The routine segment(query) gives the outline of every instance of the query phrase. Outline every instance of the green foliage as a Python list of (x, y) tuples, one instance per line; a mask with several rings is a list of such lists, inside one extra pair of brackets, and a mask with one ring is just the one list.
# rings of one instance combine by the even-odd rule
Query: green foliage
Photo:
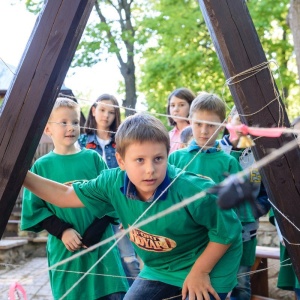
[(29, 12), (30, 11), (31, 13), (38, 14), (36, 13), (40, 12), (44, 5), (44, 1), (42, 0), (26, 0), (25, 3), (26, 6)]
[[(273, 75), (276, 81), (276, 84), (280, 92), (284, 91), (282, 96), (286, 106), (289, 107), (292, 101), (294, 101), (293, 90), (298, 89), (297, 74), (291, 66), (295, 64), (294, 49), (290, 30), (287, 24), (287, 17), (290, 0), (285, 0), (281, 1), (275, 5), (273, 1), (269, 0), (250, 0), (248, 3), (248, 7), (252, 17), (257, 32), (268, 61), (274, 61), (278, 65), (272, 64), (270, 66), (273, 71)], [(277, 65), (279, 68), (279, 72), (276, 71)]]
[[(225, 81), (218, 58), (215, 52), (208, 30), (201, 14), (199, 6), (197, 2), (192, 0), (162, 0), (161, 2), (153, 1), (153, 7), (158, 13), (151, 17), (146, 18), (143, 22), (143, 26), (152, 34), (148, 48), (144, 53), (143, 58), (145, 62), (141, 67), (142, 77), (139, 88), (144, 93), (146, 97), (149, 109), (158, 112), (166, 112), (167, 100), (168, 94), (173, 90), (179, 87), (187, 87), (191, 89), (196, 93), (202, 91), (215, 92), (220, 94)], [(229, 91), (225, 89), (225, 98), (230, 101)]]
[[(106, 22), (100, 22), (99, 15), (94, 8), (92, 15), (92, 20), (86, 28), (71, 66), (91, 66), (104, 59), (116, 54), (125, 59), (126, 46), (130, 44), (134, 45), (128, 55), (134, 55), (137, 66), (138, 92), (144, 96), (149, 112), (166, 113), (167, 98), (169, 93), (176, 88), (185, 86), (196, 92), (205, 91), (218, 93), (231, 107), (232, 101), (228, 87), (224, 88), (225, 78), (197, 1), (191, 0), (165, 0), (133, 1), (130, 9), (133, 27), (133, 31), (128, 28), (126, 23), (121, 24), (119, 20), (124, 10), (117, 12), (113, 6), (118, 7), (116, 0), (97, 0), (100, 10), (106, 17)], [(290, 29), (288, 27), (286, 21), (290, 0), (283, 0), (275, 3), (271, 0), (247, 0), (247, 4), (261, 43), (267, 58), (276, 62), (280, 69), (280, 73), (275, 71), (275, 64), (270, 65), (279, 90), (284, 92), (283, 98), (291, 116), (300, 115), (299, 94), (300, 94)], [(38, 12), (43, 7), (43, 0), (26, 0), (27, 8), (34, 13)], [(120, 85), (120, 90), (124, 91), (125, 87), (124, 83)], [(165, 124), (167, 118), (161, 118)]]
[[(197, 2), (190, 0), (162, 0), (160, 1), (152, 1), (152, 10), (157, 12), (144, 20), (142, 26), (147, 29), (147, 34), (150, 35), (148, 47), (143, 54), (143, 63), (141, 67), (142, 76), (139, 85), (139, 90), (145, 94), (149, 109), (159, 112), (166, 112), (167, 97), (170, 92), (176, 88), (183, 86), (190, 88), (196, 92), (204, 90), (217, 93), (223, 97), (230, 106), (232, 100), (228, 88), (224, 88), (225, 78)], [(289, 0), (284, 0), (275, 4), (270, 0), (252, 0), (247, 2), (248, 7), (263, 48), (266, 54), (267, 60), (274, 60), (280, 68), (280, 74), (276, 69), (275, 63), (270, 65), (279, 90), (285, 92), (283, 98), (289, 108), (295, 101), (295, 94), (299, 95), (299, 89), (297, 83), (297, 73), (290, 66), (295, 64), (293, 55), (293, 46), (291, 42), (291, 34), (286, 22)]]

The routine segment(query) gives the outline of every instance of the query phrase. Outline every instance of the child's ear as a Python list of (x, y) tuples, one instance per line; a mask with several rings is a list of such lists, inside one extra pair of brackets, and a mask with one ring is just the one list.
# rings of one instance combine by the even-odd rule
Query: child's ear
[(44, 128), (44, 132), (47, 136), (51, 137), (51, 131), (50, 131), (48, 123), (47, 122), (45, 129)]
[(120, 169), (125, 170), (125, 164), (123, 159), (119, 153), (117, 151), (115, 154), (117, 162), (120, 168)]

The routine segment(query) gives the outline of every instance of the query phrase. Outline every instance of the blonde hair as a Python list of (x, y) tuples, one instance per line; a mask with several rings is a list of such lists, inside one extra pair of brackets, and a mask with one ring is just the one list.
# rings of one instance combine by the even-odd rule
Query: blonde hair
[(191, 105), (190, 110), (190, 117), (192, 117), (193, 113), (199, 111), (206, 111), (213, 112), (218, 115), (222, 123), (225, 119), (226, 115), (226, 107), (224, 102), (215, 94), (211, 93), (201, 92), (194, 100)]
[(115, 136), (116, 146), (116, 150), (120, 155), (120, 156), (124, 158), (127, 147), (133, 143), (142, 143), (148, 141), (161, 143), (166, 146), (167, 153), (169, 153), (170, 145), (170, 141), (168, 132), (162, 122), (156, 118), (148, 114), (144, 113), (137, 113), (133, 115), (128, 117), (127, 117), (119, 127)]
[(56, 100), (52, 110), (51, 114), (57, 109), (63, 107), (64, 107), (80, 111), (80, 107), (78, 103), (73, 100), (70, 99), (65, 97), (58, 97)]

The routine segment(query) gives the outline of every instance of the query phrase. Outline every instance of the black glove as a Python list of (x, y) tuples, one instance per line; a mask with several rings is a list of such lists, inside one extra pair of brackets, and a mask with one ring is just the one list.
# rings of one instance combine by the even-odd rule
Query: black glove
[(59, 219), (56, 215), (53, 215), (43, 220), (41, 223), (42, 228), (46, 230), (52, 235), (58, 238), (59, 239), (61, 239), (62, 235), (65, 230), (69, 228), (73, 228), (74, 227), (70, 224)]
[(226, 178), (223, 182), (208, 189), (207, 193), (214, 194), (218, 195), (218, 199), (217, 202), (221, 209), (228, 209), (232, 208), (237, 207), (243, 202), (248, 201), (253, 205), (256, 198), (255, 194), (255, 190), (253, 188), (253, 183), (247, 178), (240, 178), (235, 175), (231, 175)]
[(92, 222), (90, 226), (86, 229), (82, 237), (82, 244), (88, 247), (98, 243), (101, 239), (103, 234), (110, 223), (114, 224), (118, 224), (113, 217), (105, 216), (101, 218), (102, 219), (97, 218)]

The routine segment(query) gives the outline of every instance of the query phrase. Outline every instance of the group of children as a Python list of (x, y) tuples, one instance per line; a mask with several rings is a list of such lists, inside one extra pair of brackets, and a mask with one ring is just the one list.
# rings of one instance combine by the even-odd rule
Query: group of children
[[(255, 259), (256, 233), (259, 217), (269, 211), (270, 205), (258, 171), (252, 169), (250, 179), (254, 182), (257, 190), (257, 200), (254, 207), (247, 201), (235, 209), (222, 210), (217, 204), (217, 197), (205, 191), (223, 180), (229, 174), (234, 174), (253, 163), (252, 149), (239, 149), (228, 135), (218, 141), (226, 115), (225, 103), (214, 94), (202, 92), (197, 97), (189, 89), (181, 88), (170, 94), (167, 111), (173, 128), (169, 133), (163, 123), (151, 115), (139, 113), (126, 118), (121, 124), (117, 99), (107, 94), (100, 96), (90, 109), (85, 133), (79, 137), (79, 106), (70, 99), (58, 98), (49, 119), (45, 131), (53, 140), (54, 150), (37, 161), (26, 175), (21, 228), (25, 230), (38, 231), (45, 229), (50, 233), (47, 245), (49, 266), (73, 255), (74, 251), (79, 251), (111, 236), (122, 228), (130, 230), (129, 237), (125, 235), (99, 263), (92, 272), (106, 276), (87, 275), (69, 294), (67, 299), (91, 299), (124, 300), (199, 299), (225, 299), (230, 295), (231, 299), (249, 300), (251, 296), (249, 272)], [(54, 299), (60, 299), (82, 275), (75, 272), (84, 272), (111, 247), (112, 241), (73, 260), (62, 266), (61, 270), (51, 269), (49, 273)], [(189, 198), (194, 198), (188, 204), (141, 226), (135, 227), (136, 220), (143, 221), (176, 206)], [(145, 265), (140, 271), (137, 255)], [(237, 122), (238, 116), (236, 111), (231, 117)]]

